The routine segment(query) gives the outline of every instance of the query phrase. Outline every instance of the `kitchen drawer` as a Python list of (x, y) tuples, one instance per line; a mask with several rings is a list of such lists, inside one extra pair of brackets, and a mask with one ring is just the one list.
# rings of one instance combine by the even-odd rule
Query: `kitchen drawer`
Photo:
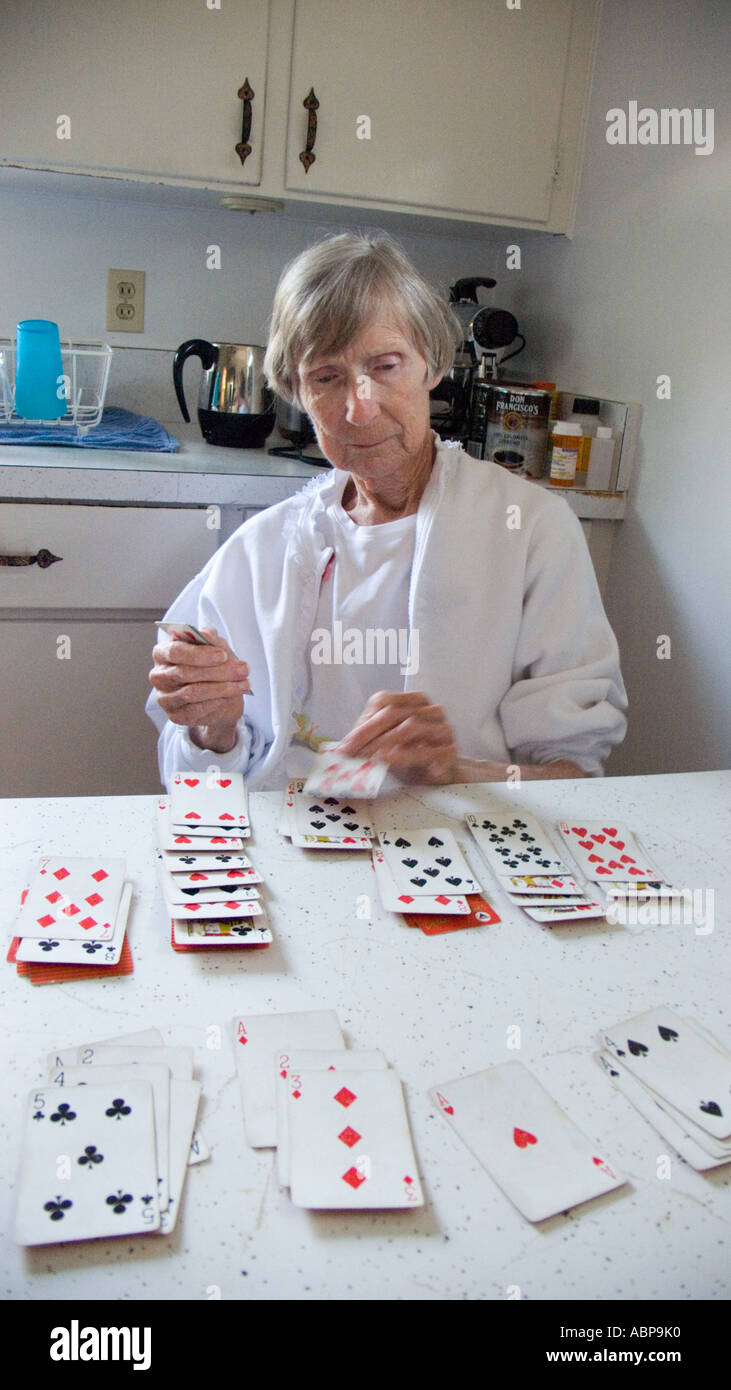
[(207, 508), (100, 506), (25, 504), (0, 504), (0, 555), (36, 554), (42, 547), (62, 559), (45, 570), (37, 566), (0, 566), (0, 609), (82, 608), (156, 609), (161, 614), (217, 548), (220, 533), (207, 527), (209, 515)]

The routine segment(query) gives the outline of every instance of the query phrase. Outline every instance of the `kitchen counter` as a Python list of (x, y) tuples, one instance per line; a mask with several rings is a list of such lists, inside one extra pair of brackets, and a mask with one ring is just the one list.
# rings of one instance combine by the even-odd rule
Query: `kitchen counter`
[[(135, 892), (128, 931), (136, 972), (127, 977), (34, 988), (9, 965), (2, 966), (3, 1073), (0, 1112), (6, 1143), (1, 1226), (10, 1232), (21, 1098), (42, 1079), (48, 1050), (155, 1025), (173, 1045), (191, 1045), (204, 1092), (199, 1121), (213, 1157), (188, 1170), (181, 1217), (174, 1234), (20, 1249), (4, 1236), (4, 1296), (16, 1300), (207, 1300), (213, 1286), (231, 1300), (546, 1300), (722, 1300), (728, 1296), (731, 1165), (703, 1174), (690, 1169), (611, 1085), (592, 1058), (597, 1030), (660, 1003), (695, 1018), (729, 1046), (727, 986), (731, 949), (727, 920), (731, 881), (725, 824), (731, 775), (710, 772), (654, 776), (410, 789), (398, 795), (403, 824), (453, 827), (501, 920), (499, 924), (428, 938), (378, 906), (366, 855), (297, 850), (275, 830), (283, 793), (251, 793), (251, 858), (260, 870), (275, 942), (265, 951), (176, 956), (154, 868), (153, 797), (12, 800), (1, 803), (0, 905), (8, 936), (31, 862), (42, 852), (124, 854)], [(250, 1150), (245, 1140), (230, 1032), (233, 1014), (335, 1008), (351, 1048), (382, 1048), (403, 1083), (427, 1204), (417, 1211), (343, 1213), (297, 1210), (277, 1184), (273, 1150)], [(499, 892), (463, 823), (464, 813), (492, 799), (520, 805), (553, 823), (566, 813), (617, 818), (636, 830), (673, 883), (715, 893), (715, 925), (612, 925), (602, 920), (546, 928), (531, 921)], [(628, 1179), (627, 1186), (534, 1226), (520, 1215), (437, 1112), (428, 1095), (429, 1087), (516, 1057), (506, 1050), (507, 1029), (521, 1027), (520, 1058)], [(390, 799), (374, 803), (375, 824), (394, 807)], [(670, 1155), (669, 1177), (659, 1181), (658, 1154)], [(372, 895), (370, 920), (363, 916), (364, 894)]]
[[(161, 421), (180, 442), (179, 452), (171, 453), (95, 450), (64, 446), (0, 445), (0, 501), (99, 502), (138, 505), (235, 505), (254, 508), (268, 506), (297, 492), (308, 478), (321, 475), (324, 467), (268, 455), (266, 449), (239, 449), (210, 445), (202, 437), (197, 423)], [(625, 514), (626, 494), (598, 494), (554, 488), (581, 520), (620, 520)], [(272, 434), (266, 446), (288, 443)], [(550, 488), (546, 478), (535, 485)]]

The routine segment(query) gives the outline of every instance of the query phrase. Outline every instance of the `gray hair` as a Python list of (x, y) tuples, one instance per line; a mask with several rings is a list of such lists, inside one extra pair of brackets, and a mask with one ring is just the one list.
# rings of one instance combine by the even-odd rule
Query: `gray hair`
[(338, 353), (360, 333), (378, 308), (386, 304), (403, 324), (404, 331), (427, 362), (429, 380), (451, 370), (456, 346), (464, 333), (445, 299), (421, 276), (398, 243), (384, 232), (371, 235), (344, 233), (326, 237), (299, 254), (283, 271), (276, 290), (264, 369), (270, 387), (285, 400), (300, 406), (298, 368), (316, 353)]

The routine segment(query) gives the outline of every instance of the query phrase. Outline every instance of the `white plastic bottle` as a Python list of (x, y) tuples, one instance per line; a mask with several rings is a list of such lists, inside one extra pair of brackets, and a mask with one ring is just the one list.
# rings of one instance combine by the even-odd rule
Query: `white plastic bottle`
[(598, 426), (595, 437), (591, 441), (586, 487), (588, 490), (603, 491), (609, 490), (614, 456), (615, 442), (613, 438), (611, 428), (607, 426)]

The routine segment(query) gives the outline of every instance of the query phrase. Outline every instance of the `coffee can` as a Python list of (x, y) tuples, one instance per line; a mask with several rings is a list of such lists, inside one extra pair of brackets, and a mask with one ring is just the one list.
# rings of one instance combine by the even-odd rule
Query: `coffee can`
[(479, 420), (475, 417), (475, 424), (480, 430), (484, 443), (481, 456), (514, 472), (538, 479), (545, 471), (547, 444), (552, 395), (550, 391), (517, 384), (484, 383), (489, 394), (483, 402)]

